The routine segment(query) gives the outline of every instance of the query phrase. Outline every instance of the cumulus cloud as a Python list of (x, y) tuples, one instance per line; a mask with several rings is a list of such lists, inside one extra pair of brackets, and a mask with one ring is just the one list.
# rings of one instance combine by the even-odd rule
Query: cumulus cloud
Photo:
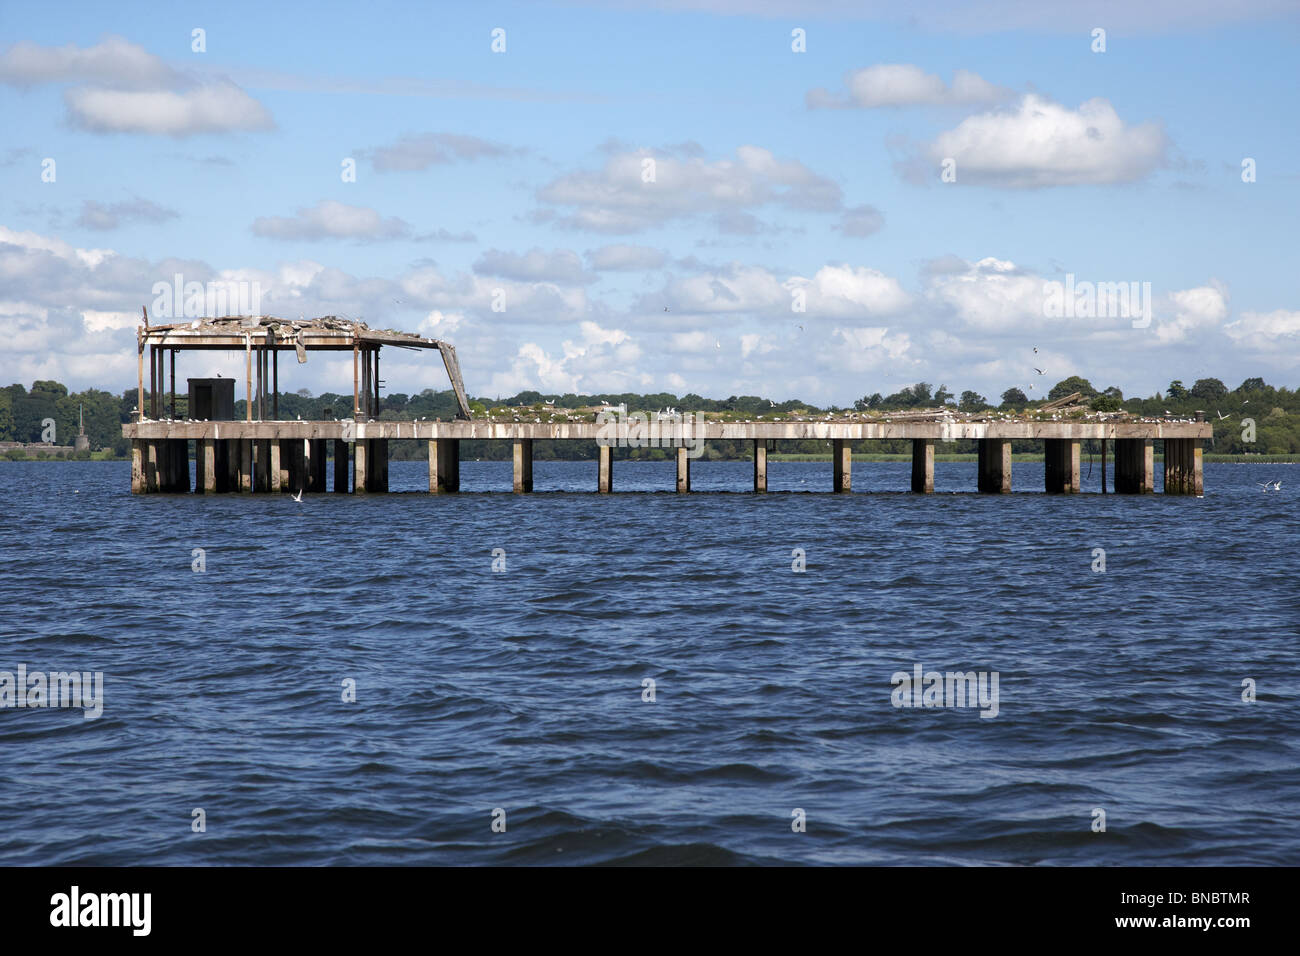
[(379, 171), (422, 171), (433, 165), (448, 164), (459, 160), (467, 161), (485, 157), (497, 157), (512, 151), (506, 146), (473, 136), (447, 133), (424, 133), (404, 136), (393, 144), (372, 149), (358, 150), (358, 154), (369, 157), (375, 169)]
[(103, 203), (92, 200), (85, 200), (77, 223), (84, 227), (104, 231), (116, 229), (129, 222), (137, 221), (159, 223), (178, 216), (176, 211), (145, 199), (137, 198), (132, 200), (115, 203)]
[(633, 233), (674, 221), (702, 216), (723, 216), (721, 224), (737, 226), (742, 220), (725, 218), (771, 205), (790, 210), (821, 212), (839, 211), (843, 200), (839, 185), (797, 161), (779, 159), (769, 150), (747, 144), (738, 148), (734, 158), (709, 161), (696, 155), (645, 150), (609, 155), (602, 169), (565, 174), (542, 187), (536, 197), (551, 208), (540, 211), (534, 218), (571, 228), (608, 233)]
[(611, 244), (592, 250), (588, 250), (585, 254), (591, 268), (600, 271), (633, 271), (659, 269), (665, 265), (667, 257), (663, 250), (643, 246), (627, 244)]
[(1292, 350), (1300, 339), (1300, 310), (1280, 309), (1265, 313), (1250, 311), (1242, 313), (1239, 319), (1224, 326), (1224, 332), (1237, 344), (1261, 351), (1272, 351), (1282, 347)]
[(1153, 331), (1158, 342), (1170, 344), (1186, 341), (1192, 334), (1201, 329), (1218, 327), (1228, 315), (1226, 290), (1220, 283), (1169, 293), (1169, 310), (1159, 319)]
[(1015, 108), (974, 115), (937, 137), (926, 152), (934, 168), (950, 158), (956, 161), (957, 182), (1012, 187), (1040, 187), (1070, 185), (1124, 183), (1140, 180), (1164, 163), (1169, 141), (1161, 125), (1154, 122), (1126, 126), (1108, 100), (1094, 97), (1073, 110), (1034, 94), (1026, 94)]
[(843, 235), (850, 237), (864, 237), (872, 235), (882, 229), (884, 224), (883, 214), (877, 209), (869, 205), (859, 205), (845, 210), (836, 228)]
[(913, 106), (978, 105), (996, 103), (1009, 97), (1012, 91), (990, 83), (974, 72), (962, 69), (955, 70), (951, 85), (946, 84), (940, 76), (926, 73), (919, 67), (911, 64), (880, 64), (847, 73), (844, 79), (845, 93), (834, 93), (823, 88), (813, 89), (806, 94), (807, 108), (869, 108)]
[(83, 83), (65, 90), (64, 97), (72, 124), (94, 132), (125, 132), (181, 137), (202, 133), (268, 129), (274, 126), (271, 116), (261, 104), (228, 79), (200, 80), (167, 66), (161, 59), (121, 37), (111, 36), (90, 47), (45, 47), (30, 43), (19, 43), (0, 54), (0, 81), (24, 88), (40, 84)]
[(370, 207), (353, 206), (332, 200), (321, 200), (315, 206), (299, 208), (292, 217), (258, 217), (251, 226), (254, 234), (267, 238), (314, 241), (325, 239), (352, 239), (360, 241), (371, 241), (403, 238), (410, 234), (410, 227), (405, 221), (395, 217), (386, 218)]
[(519, 254), (492, 249), (484, 252), (471, 268), (480, 275), (497, 276), (523, 281), (551, 281), (559, 283), (582, 284), (594, 281), (596, 277), (584, 270), (579, 256), (571, 250), (556, 250), (549, 253), (537, 247), (525, 253)]

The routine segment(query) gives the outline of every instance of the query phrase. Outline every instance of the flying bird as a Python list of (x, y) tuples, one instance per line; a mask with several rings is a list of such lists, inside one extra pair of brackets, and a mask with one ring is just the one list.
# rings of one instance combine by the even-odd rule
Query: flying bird
[(1216, 410), (1219, 420), (1223, 420), (1228, 417), (1224, 415), (1221, 411), (1217, 410)]
[(1034, 370), (1040, 375), (1041, 375), (1045, 374), (1044, 370), (1036, 368)]
[(303, 491), (301, 488), (297, 495), (292, 498), (296, 502), (302, 502), (302, 497)]

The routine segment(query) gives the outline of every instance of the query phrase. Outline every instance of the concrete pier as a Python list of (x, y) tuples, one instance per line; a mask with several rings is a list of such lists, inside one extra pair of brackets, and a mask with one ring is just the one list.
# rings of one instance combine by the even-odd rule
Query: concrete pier
[(513, 492), (518, 493), (530, 493), (533, 489), (533, 458), (532, 439), (523, 438), (513, 440)]
[(847, 439), (837, 438), (832, 440), (832, 449), (833, 473), (832, 490), (837, 493), (846, 493), (851, 492), (851, 444)]
[(598, 449), (599, 460), (598, 465), (598, 493), (611, 493), (613, 489), (612, 466), (612, 457), (613, 447), (601, 444)]
[(1012, 469), (1011, 442), (1009, 438), (985, 438), (978, 441), (978, 469), (977, 486), (979, 491), (985, 493), (1010, 493), (1012, 485), (1011, 481)]
[(911, 486), (911, 492), (928, 494), (934, 492), (934, 441), (930, 439), (913, 439)]
[(1064, 439), (1045, 439), (1044, 444), (1044, 459), (1045, 491), (1049, 493), (1077, 493), (1080, 489), (1080, 443), (1074, 440)]
[[(328, 491), (327, 449), (335, 443), (334, 491), (361, 494), (388, 491), (388, 443), (398, 439), (427, 442), (430, 493), (458, 492), (461, 440), (509, 441), (514, 447), (514, 486), (523, 493), (532, 490), (533, 441), (602, 441), (602, 427), (592, 422), (540, 423), (348, 421), (212, 422), (147, 420), (122, 426), (124, 435), (132, 441), (132, 491), (138, 493), (190, 490), (187, 448), (194, 443), (197, 478), (193, 488), (200, 493), (277, 491), (291, 493)], [(1170, 494), (1203, 495), (1202, 442), (1212, 435), (1209, 422), (914, 422), (713, 422), (695, 423), (689, 434), (678, 425), (660, 423), (658, 447), (670, 449), (676, 465), (678, 491), (690, 491), (690, 440), (748, 440), (754, 449), (753, 490), (768, 490), (769, 441), (815, 439), (831, 443), (833, 491), (851, 490), (851, 449), (854, 443), (879, 439), (906, 439), (912, 442), (911, 490), (921, 493), (933, 493), (936, 442), (975, 439), (979, 452), (977, 489), (993, 493), (1011, 492), (1011, 440), (1034, 440), (1043, 442), (1045, 489), (1056, 494), (1080, 492), (1080, 442), (1105, 438), (1115, 449), (1115, 492), (1122, 494), (1150, 493), (1154, 489), (1153, 442), (1165, 442), (1165, 491)], [(612, 492), (614, 445), (598, 445), (598, 492)]]

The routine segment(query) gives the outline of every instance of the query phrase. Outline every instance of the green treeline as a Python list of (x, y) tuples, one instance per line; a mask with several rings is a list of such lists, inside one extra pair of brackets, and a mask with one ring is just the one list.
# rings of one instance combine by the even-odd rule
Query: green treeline
[[(1189, 387), (1176, 380), (1149, 398), (1126, 397), (1116, 388), (1097, 389), (1076, 375), (1031, 398), (1018, 389), (1007, 389), (995, 404), (973, 391), (954, 392), (922, 382), (890, 395), (866, 394), (850, 408), (821, 407), (794, 400), (776, 403), (760, 396), (731, 396), (723, 400), (667, 393), (544, 394), (529, 390), (501, 400), (477, 398), (471, 402), (475, 416), (548, 421), (556, 410), (625, 405), (629, 411), (653, 412), (672, 407), (684, 412), (708, 412), (722, 418), (747, 419), (763, 417), (927, 408), (945, 405), (960, 411), (976, 412), (992, 408), (1011, 413), (1031, 410), (1046, 402), (1079, 391), (1093, 410), (1118, 411), (1149, 417), (1162, 417), (1166, 412), (1185, 418), (1202, 409), (1214, 426), (1215, 439), (1205, 450), (1216, 454), (1294, 455), (1300, 453), (1300, 391), (1267, 385), (1262, 378), (1249, 378), (1231, 391), (1218, 379), (1199, 379)], [(135, 388), (116, 394), (94, 388), (72, 394), (61, 382), (35, 381), (29, 390), (18, 383), (0, 389), (0, 441), (39, 443), (46, 418), (55, 421), (55, 444), (70, 445), (77, 433), (78, 407), (84, 407), (86, 433), (94, 450), (106, 449), (119, 458), (129, 454), (129, 442), (121, 436), (121, 426), (132, 419), (137, 397)], [(380, 420), (454, 419), (457, 409), (452, 391), (427, 389), (415, 395), (395, 393), (382, 397)], [(280, 419), (326, 420), (351, 417), (353, 396), (330, 393), (314, 396), (306, 389), (278, 396)], [(536, 459), (596, 457), (595, 442), (536, 442), (533, 450)], [(461, 447), (462, 458), (506, 458), (511, 452), (503, 442), (465, 441)], [(748, 458), (752, 452), (748, 441), (708, 443), (705, 458)], [(911, 451), (908, 440), (863, 442), (854, 451), (903, 454)], [(825, 454), (828, 443), (816, 441), (780, 442), (779, 451), (786, 454)], [(427, 451), (419, 441), (393, 441), (389, 450), (394, 458), (423, 458)], [(646, 448), (621, 451), (630, 457), (664, 458), (672, 449)], [(945, 445), (945, 453), (974, 453), (974, 441)], [(1015, 442), (1013, 452), (1041, 452), (1037, 442)], [(186, 395), (176, 395), (176, 417), (187, 416)], [(235, 417), (242, 420), (246, 403), (237, 400)], [(1088, 442), (1084, 451), (1099, 452), (1098, 443)], [(1248, 441), (1252, 421), (1255, 441)]]

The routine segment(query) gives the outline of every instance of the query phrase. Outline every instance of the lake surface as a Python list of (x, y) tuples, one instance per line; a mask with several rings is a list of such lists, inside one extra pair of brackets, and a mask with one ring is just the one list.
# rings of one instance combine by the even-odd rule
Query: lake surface
[[(0, 864), (574, 864), (578, 863), (1019, 864), (1300, 864), (1299, 470), (1282, 465), (1205, 465), (1206, 498), (1041, 495), (1042, 463), (1015, 464), (1016, 495), (907, 495), (908, 464), (854, 462), (855, 495), (830, 495), (831, 463), (769, 463), (773, 493), (749, 494), (750, 463), (696, 462), (691, 496), (673, 495), (673, 464), (615, 462), (615, 490), (664, 493), (595, 495), (596, 463), (537, 462), (533, 496), (508, 492), (509, 462), (463, 462), (460, 496), (130, 496), (128, 463), (0, 463), (0, 671), (102, 671), (103, 715), (87, 720), (79, 709), (0, 709)], [(970, 707), (894, 707), (891, 676), (923, 670), (998, 673), (998, 715)], [(937, 463), (936, 490), (974, 492), (975, 463)], [(392, 490), (424, 490), (424, 463), (392, 463)], [(1255, 703), (1241, 700), (1246, 678), (1257, 682)], [(192, 832), (194, 809), (204, 810), (207, 832)], [(1096, 808), (1106, 811), (1106, 832), (1092, 832)], [(793, 572), (794, 549), (804, 549), (807, 570)], [(806, 832), (791, 831), (796, 808), (806, 815)], [(495, 809), (505, 810), (505, 833), (492, 830)]]

